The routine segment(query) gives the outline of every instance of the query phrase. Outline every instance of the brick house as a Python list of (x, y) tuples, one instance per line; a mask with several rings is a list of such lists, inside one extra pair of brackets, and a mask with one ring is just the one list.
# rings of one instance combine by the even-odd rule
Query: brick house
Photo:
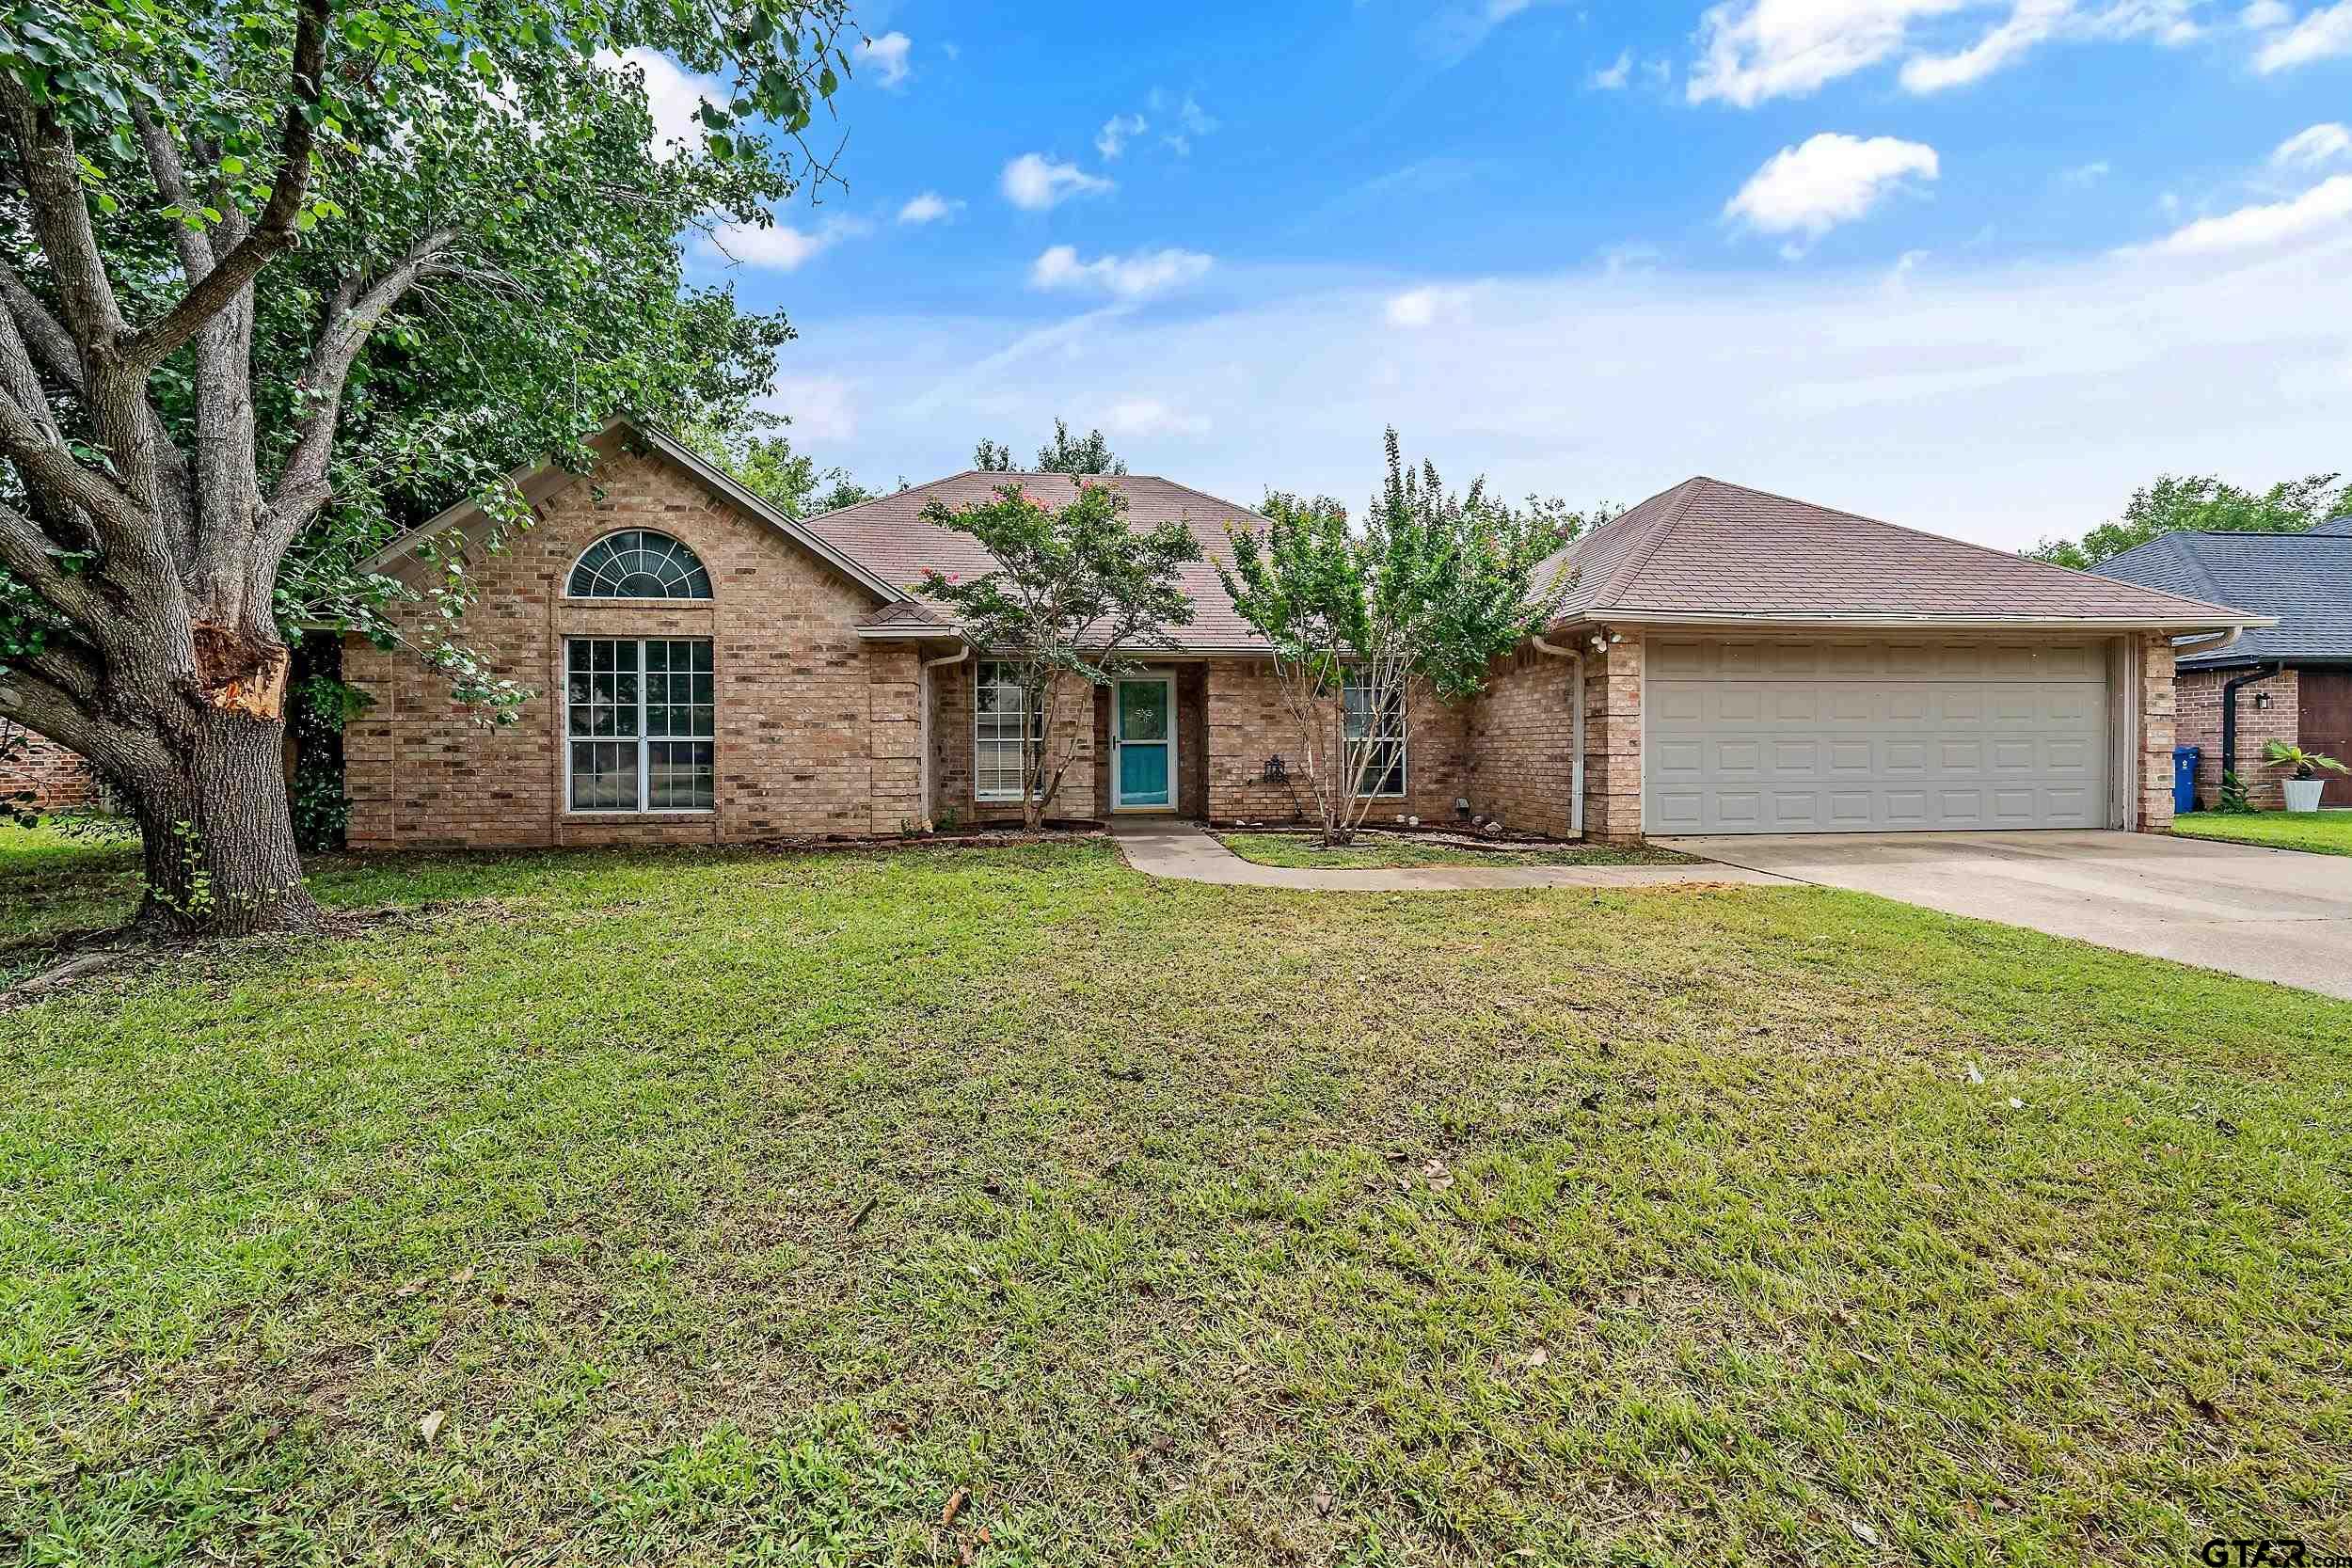
[[(2177, 649), (2178, 743), (2201, 747), (2196, 794), (2201, 805), (2215, 804), (2225, 767), (2239, 772), (2253, 805), (2282, 807), (2284, 774), (2260, 765), (2264, 750), (2272, 739), (2352, 762), (2352, 514), (2300, 534), (2257, 534), (2182, 531), (2163, 535), (2101, 563), (2099, 573), (2146, 586), (2247, 607), (2277, 622), (2226, 641), (2187, 642)], [(2352, 807), (2352, 778), (2324, 773), (2323, 807)]]
[[(1574, 581), (1555, 626), (1497, 667), (1480, 698), (1386, 716), (1379, 818), (1494, 814), (1513, 829), (1553, 835), (2035, 827), (2149, 828), (2169, 822), (2172, 638), (2242, 625), (2244, 612), (1705, 480), (1692, 480), (1644, 503), (1554, 558)], [(862, 837), (1018, 817), (1019, 695), (911, 585), (925, 566), (961, 574), (989, 568), (975, 541), (919, 520), (925, 504), (977, 501), (1014, 475), (964, 473), (803, 521), (788, 518), (660, 434), (618, 421), (598, 437), (592, 475), (543, 468), (520, 479), (536, 521), (499, 553), (470, 548), (469, 638), (506, 674), (544, 692), (511, 727), (483, 728), (415, 658), (348, 641), (344, 676), (374, 700), (344, 737), (354, 847), (499, 847), (660, 841), (723, 843), (810, 833)], [(1203, 564), (1187, 570), (1198, 617), (1141, 676), (1075, 696), (1043, 721), (1080, 754), (1054, 815), (1085, 820), (1150, 813), (1216, 822), (1292, 820), (1312, 810), (1286, 766), (1296, 747), (1265, 655)], [(1180, 519), (1214, 552), (1254, 513), (1167, 480), (1116, 477), (1136, 522)], [(485, 519), (463, 506), (392, 543), (377, 569), (422, 576), (428, 541), (481, 537)]]
[(105, 791), (94, 768), (84, 757), (56, 742), (0, 720), (0, 796), (31, 811), (44, 814), (100, 806), (105, 802)]

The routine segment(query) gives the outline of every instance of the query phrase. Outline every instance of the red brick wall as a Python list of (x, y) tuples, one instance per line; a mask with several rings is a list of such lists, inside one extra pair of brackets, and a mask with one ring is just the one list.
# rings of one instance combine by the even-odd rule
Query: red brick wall
[[(2300, 698), (2297, 672), (2290, 668), (2274, 676), (2240, 688), (2236, 694), (2238, 774), (2248, 786), (2249, 801), (2261, 809), (2283, 809), (2282, 774), (2261, 765), (2264, 748), (2271, 739), (2299, 745)], [(2177, 743), (2201, 748), (2197, 784), (2198, 802), (2208, 809), (2217, 801), (2221, 770), (2221, 689), (2224, 682), (2250, 673), (2243, 669), (2228, 671), (2192, 671), (2180, 673), (2174, 682)], [(2169, 749), (2164, 767), (2164, 791), (2169, 798), (2171, 775)], [(2257, 693), (2269, 693), (2271, 705), (2265, 710), (2255, 705)]]
[(1575, 832), (1572, 799), (1574, 780), (1574, 661), (1527, 649), (1492, 668), (1486, 690), (1471, 704), (1468, 717), (1469, 795), (1475, 812), (1497, 816), (1509, 831), (1564, 837)]
[(32, 800), (16, 802), (37, 812), (56, 812), (88, 806), (100, 798), (96, 776), (89, 765), (77, 753), (40, 736), (10, 726), (0, 726), (22, 738), (5, 761), (0, 759), (0, 795), (12, 799), (28, 792)]
[[(940, 828), (1019, 822), (1024, 815), (1018, 801), (977, 801), (974, 776), (975, 703), (978, 660), (977, 655), (931, 673), (932, 821)], [(1097, 816), (1099, 694), (1083, 681), (1065, 680), (1057, 701), (1057, 716), (1050, 730), (1049, 761), (1058, 758), (1073, 737), (1078, 743), (1072, 766), (1046, 815), (1052, 820), (1085, 820)]]
[[(1311, 819), (1315, 813), (1313, 795), (1298, 768), (1301, 753), (1297, 726), (1282, 699), (1270, 660), (1216, 659), (1205, 664), (1205, 711), (1208, 816), (1215, 821), (1289, 821), (1295, 816)], [(1468, 710), (1417, 695), (1407, 707), (1406, 793), (1402, 799), (1376, 800), (1366, 820), (1390, 823), (1400, 815), (1418, 816), (1427, 824), (1456, 821), (1454, 801), (1470, 790)], [(1279, 753), (1293, 766), (1293, 784), (1265, 784), (1263, 774), (1267, 756)]]
[[(537, 690), (513, 725), (490, 731), (449, 700), (448, 684), (407, 653), (385, 654), (354, 638), (345, 646), (345, 678), (375, 699), (346, 733), (346, 785), (353, 801), (349, 839), (354, 847), (532, 846), (616, 842), (723, 842), (806, 833), (884, 834), (921, 816), (914, 647), (861, 643), (853, 628), (878, 600), (766, 524), (735, 509), (664, 458), (623, 452), (536, 504), (537, 522), (497, 556), (476, 549), (468, 569), (479, 594), (461, 634), (503, 674)], [(563, 810), (563, 641), (569, 635), (707, 637), (715, 642), (716, 810), (698, 816), (569, 816)], [(572, 562), (596, 537), (625, 527), (649, 527), (679, 538), (701, 556), (714, 587), (712, 601), (655, 604), (566, 599), (563, 594)]]

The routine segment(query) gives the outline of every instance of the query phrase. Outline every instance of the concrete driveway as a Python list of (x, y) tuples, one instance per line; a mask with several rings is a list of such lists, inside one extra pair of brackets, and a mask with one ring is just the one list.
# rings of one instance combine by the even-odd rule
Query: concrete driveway
[(1694, 855), (1811, 883), (1874, 894), (1953, 913), (1982, 918), (2352, 999), (2352, 859), (2148, 834), (2044, 832), (1665, 838), (1654, 842)]

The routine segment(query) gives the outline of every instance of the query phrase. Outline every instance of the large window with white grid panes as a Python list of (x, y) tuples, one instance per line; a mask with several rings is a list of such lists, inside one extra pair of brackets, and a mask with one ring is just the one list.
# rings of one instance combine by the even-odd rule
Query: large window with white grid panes
[(645, 639), (570, 638), (566, 647), (566, 801), (576, 813), (668, 813), (710, 811), (715, 806), (715, 699), (712, 642), (704, 639)]

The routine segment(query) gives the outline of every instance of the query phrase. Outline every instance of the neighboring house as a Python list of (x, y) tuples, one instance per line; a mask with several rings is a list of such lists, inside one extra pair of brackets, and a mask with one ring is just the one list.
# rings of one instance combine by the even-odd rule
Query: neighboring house
[(95, 769), (77, 752), (4, 720), (0, 720), (0, 797), (36, 812), (45, 813), (73, 810), (104, 804), (105, 796)]
[[(2235, 768), (2256, 805), (2282, 806), (2281, 773), (2262, 767), (2263, 749), (2273, 739), (2352, 762), (2352, 515), (2344, 515), (2302, 534), (2265, 534), (2182, 531), (2166, 534), (2108, 560), (2095, 570), (2113, 578), (2193, 597), (2222, 600), (2277, 619), (2275, 626), (2254, 629), (2225, 645), (2177, 647), (2178, 740), (2201, 748), (2196, 794), (2205, 806), (2217, 801), (2223, 768)], [(2323, 805), (2352, 807), (2352, 779), (2328, 773)]]
[[(1514, 830), (1619, 839), (1674, 832), (2158, 827), (2169, 820), (2173, 638), (2240, 625), (2244, 613), (1700, 478), (1652, 499), (1554, 558), (1577, 580), (1549, 634), (1500, 664), (1480, 699), (1386, 716), (1381, 818), (1492, 813)], [(968, 472), (803, 521), (789, 519), (665, 436), (618, 421), (597, 438), (598, 467), (586, 478), (546, 467), (519, 480), (537, 519), (501, 552), (472, 551), (468, 635), (506, 675), (546, 691), (508, 728), (484, 728), (415, 657), (346, 641), (344, 676), (375, 700), (345, 734), (351, 842), (360, 847), (750, 841), (783, 835), (879, 836), (1018, 816), (1019, 696), (912, 585), (922, 570), (987, 571), (975, 541), (919, 520), (926, 504), (977, 501), (1009, 481), (1049, 496), (1066, 477)], [(1272, 663), (1203, 565), (1186, 574), (1198, 615), (1145, 674), (1104, 691), (1082, 689), (1046, 722), (1082, 755), (1053, 813), (1067, 819), (1155, 813), (1221, 822), (1290, 820), (1310, 811)], [(1112, 477), (1138, 523), (1181, 519), (1215, 553), (1249, 510), (1159, 478)], [(479, 537), (481, 514), (463, 506), (393, 542), (378, 569), (425, 575), (417, 548), (453, 531)]]

